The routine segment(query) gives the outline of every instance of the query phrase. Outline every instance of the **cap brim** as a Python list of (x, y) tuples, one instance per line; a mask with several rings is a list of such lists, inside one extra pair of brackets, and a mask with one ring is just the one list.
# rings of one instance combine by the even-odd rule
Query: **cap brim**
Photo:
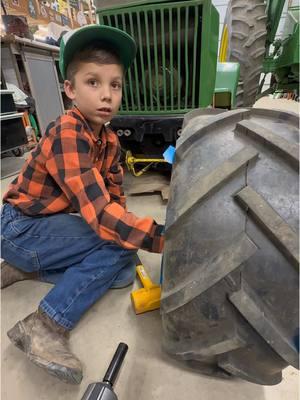
[(135, 42), (133, 38), (125, 32), (115, 28), (103, 25), (90, 25), (80, 29), (72, 34), (65, 45), (63, 57), (65, 70), (64, 71), (64, 78), (66, 75), (66, 68), (72, 59), (74, 54), (79, 50), (81, 50), (91, 42), (96, 43), (98, 42), (106, 45), (110, 48), (118, 55), (125, 70), (129, 68), (135, 57), (137, 51)]

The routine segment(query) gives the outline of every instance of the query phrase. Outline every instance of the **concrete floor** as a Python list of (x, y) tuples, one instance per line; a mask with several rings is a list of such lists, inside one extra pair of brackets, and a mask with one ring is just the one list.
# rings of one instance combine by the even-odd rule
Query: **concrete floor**
[[(283, 380), (279, 385), (271, 387), (255, 385), (238, 379), (230, 380), (221, 380), (202, 375), (181, 365), (164, 354), (161, 349), (161, 341), (162, 331), (159, 310), (137, 316), (132, 309), (130, 298), (132, 287), (110, 291), (87, 312), (71, 335), (71, 347), (84, 364), (84, 378), (80, 386), (66, 385), (30, 363), (23, 354), (10, 343), (5, 332), (18, 321), (37, 308), (39, 301), (52, 287), (48, 284), (30, 281), (16, 283), (1, 292), (2, 306), (1, 323), (1, 400), (80, 400), (88, 384), (102, 378), (119, 342), (128, 343), (129, 349), (115, 387), (116, 392), (120, 400), (147, 400), (164, 399), (181, 400), (185, 399), (218, 400), (224, 399), (245, 400), (296, 400), (298, 396), (298, 371), (290, 367), (283, 372)], [(128, 209), (140, 216), (152, 215), (160, 224), (164, 222), (166, 206), (159, 194), (138, 196), (128, 196)], [(159, 276), (161, 256), (140, 251), (140, 258), (155, 281), (159, 281)], [(6, 189), (8, 184), (13, 178), (1, 180), (2, 194)], [(132, 288), (139, 287), (137, 280)]]

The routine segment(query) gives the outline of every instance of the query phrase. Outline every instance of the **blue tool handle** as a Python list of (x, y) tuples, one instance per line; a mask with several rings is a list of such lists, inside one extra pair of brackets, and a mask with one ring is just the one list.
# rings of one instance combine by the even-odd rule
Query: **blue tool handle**
[(162, 285), (163, 281), (163, 264), (164, 256), (162, 256), (161, 266), (160, 277), (160, 285)]

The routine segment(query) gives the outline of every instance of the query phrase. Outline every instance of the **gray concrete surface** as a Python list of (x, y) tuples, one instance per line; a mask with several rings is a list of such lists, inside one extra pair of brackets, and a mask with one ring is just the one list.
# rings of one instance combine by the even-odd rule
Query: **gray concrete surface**
[[(212, 400), (232, 399), (237, 400), (296, 400), (298, 396), (298, 371), (290, 367), (283, 372), (283, 380), (278, 386), (269, 387), (256, 385), (238, 379), (230, 380), (221, 380), (202, 375), (174, 361), (162, 352), (161, 347), (162, 331), (159, 310), (137, 316), (133, 311), (130, 300), (131, 287), (118, 290), (111, 290), (88, 311), (71, 335), (71, 347), (84, 364), (84, 378), (80, 386), (73, 386), (62, 383), (29, 362), (23, 354), (10, 343), (6, 335), (6, 331), (36, 308), (40, 300), (50, 289), (50, 285), (32, 281), (26, 281), (17, 283), (1, 291), (1, 400), (80, 400), (88, 384), (102, 378), (118, 343), (122, 341), (128, 343), (129, 349), (115, 388), (120, 400), (183, 400), (187, 399)], [(159, 194), (138, 196), (128, 196), (128, 209), (140, 216), (153, 216), (159, 222), (164, 223), (166, 207)], [(161, 256), (141, 251), (140, 258), (155, 281), (159, 281), (159, 276)], [(3, 194), (12, 178), (1, 180), (1, 188)], [(132, 288), (140, 287), (137, 280)], [(130, 178), (128, 185), (132, 184), (135, 178)]]

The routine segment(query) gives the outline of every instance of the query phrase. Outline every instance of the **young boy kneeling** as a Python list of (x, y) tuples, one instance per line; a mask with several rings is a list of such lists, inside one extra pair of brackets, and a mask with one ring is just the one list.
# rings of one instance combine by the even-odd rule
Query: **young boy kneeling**
[(78, 383), (82, 380), (82, 365), (68, 347), (68, 333), (84, 314), (110, 287), (122, 287), (132, 282), (135, 275), (135, 264), (134, 259), (137, 249), (141, 248), (153, 252), (162, 252), (164, 240), (162, 234), (163, 226), (156, 224), (152, 218), (139, 218), (126, 210), (125, 199), (122, 187), (122, 169), (119, 163), (120, 147), (117, 136), (106, 125), (118, 111), (121, 102), (123, 75), (134, 59), (136, 52), (135, 42), (129, 35), (115, 28), (97, 25), (92, 25), (67, 33), (62, 39), (60, 53), (60, 69), (64, 80), (65, 93), (74, 102), (74, 108), (50, 124), (37, 147), (33, 150), (18, 177), (13, 181), (3, 199), (4, 203), (2, 210), (2, 257), (5, 261), (2, 266), (1, 288), (18, 281), (28, 279), (39, 279), (56, 284), (40, 303), (38, 310), (17, 323), (8, 333), (10, 340), (25, 353), (32, 362), (67, 382)]

